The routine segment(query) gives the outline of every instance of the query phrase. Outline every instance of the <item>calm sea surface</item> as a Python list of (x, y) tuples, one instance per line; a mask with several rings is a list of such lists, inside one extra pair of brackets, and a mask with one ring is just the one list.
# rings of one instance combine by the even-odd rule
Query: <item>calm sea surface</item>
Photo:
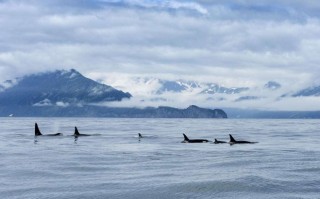
[[(0, 198), (20, 199), (53, 198), (61, 199), (82, 198), (242, 198), (320, 198), (320, 120), (244, 120), (228, 119), (224, 120), (206, 119), (124, 119), (78, 118), (0, 118)], [(237, 145), (204, 143), (198, 144), (188, 144), (180, 143), (183, 139), (182, 133), (186, 133), (191, 138), (215, 139), (229, 141), (228, 134), (233, 134), (236, 139), (258, 141), (258, 144)], [(34, 137), (34, 122), (37, 122), (43, 134), (60, 132), (65, 135), (58, 137)], [(80, 137), (76, 140), (72, 136), (75, 125), (81, 133), (96, 135), (88, 137)], [(138, 138), (138, 132), (145, 136), (140, 142)]]

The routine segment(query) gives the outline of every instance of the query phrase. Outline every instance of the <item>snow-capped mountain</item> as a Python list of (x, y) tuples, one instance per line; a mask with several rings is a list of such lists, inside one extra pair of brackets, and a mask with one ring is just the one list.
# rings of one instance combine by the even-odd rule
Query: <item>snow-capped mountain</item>
[[(40, 116), (52, 116), (57, 117), (62, 116), (75, 117), (118, 117), (151, 118), (227, 118), (227, 114), (222, 109), (208, 109), (195, 106), (191, 106), (182, 109), (164, 106), (156, 108), (151, 107), (145, 108), (124, 107), (102, 106), (105, 105), (110, 105), (111, 101), (115, 103), (124, 99), (128, 99), (132, 97), (130, 93), (125, 93), (112, 87), (92, 80), (85, 77), (75, 70), (59, 70), (52, 72), (42, 73), (30, 75), (4, 82), (0, 87), (0, 116)], [(108, 102), (107, 104), (102, 102)]]
[(198, 94), (214, 94), (218, 93), (223, 94), (234, 94), (241, 93), (241, 92), (249, 90), (249, 88), (247, 87), (234, 87), (230, 88), (222, 86), (216, 83), (206, 83), (191, 81), (180, 80), (172, 81), (162, 80), (158, 80), (161, 85), (160, 89), (157, 90), (156, 94), (161, 94), (167, 92), (181, 92), (188, 91), (186, 92), (191, 92), (195, 91), (200, 93)]
[(267, 82), (264, 86), (265, 89), (276, 90), (281, 88), (281, 84), (277, 82), (273, 81), (268, 81), (270, 82)]
[(218, 93), (223, 94), (237, 94), (246, 91), (247, 91), (251, 88), (245, 87), (235, 87), (229, 88), (221, 86), (218, 84), (214, 83), (205, 84), (205, 86), (206, 88), (200, 93), (205, 94), (214, 94)]
[[(228, 88), (217, 83), (213, 83), (201, 82), (186, 80), (169, 80), (154, 78), (134, 78), (133, 82), (134, 82), (135, 86), (143, 88), (147, 90), (156, 95), (161, 95), (167, 93), (181, 93), (186, 92), (198, 94), (207, 94), (211, 95), (216, 94), (237, 94), (241, 93), (250, 89), (249, 87), (232, 87)], [(125, 87), (125, 84), (120, 87)]]
[(305, 96), (303, 97), (314, 96), (320, 96), (320, 86), (314, 86), (312, 87), (306, 88), (297, 92), (298, 93), (293, 94), (293, 97), (298, 97)]
[(156, 105), (161, 105), (161, 103), (168, 104), (172, 103), (178, 100), (193, 103), (196, 101), (206, 103), (223, 102), (221, 101), (230, 102), (235, 102), (254, 101), (272, 97), (274, 100), (280, 97), (283, 93), (282, 85), (275, 81), (268, 81), (267, 83), (256, 86), (226, 86), (215, 82), (211, 82), (176, 79), (178, 80), (170, 79), (172, 80), (150, 77), (127, 77), (122, 81), (105, 79), (107, 83), (123, 90), (127, 90), (134, 95), (136, 99), (139, 97), (143, 103), (148, 102), (153, 102), (148, 104), (148, 106), (153, 104)]
[(260, 99), (260, 97), (254, 96), (243, 96), (241, 97), (237, 98), (239, 99), (234, 100), (235, 102), (248, 101), (252, 100), (256, 100)]
[(177, 92), (192, 91), (192, 90), (197, 88), (201, 88), (201, 86), (199, 83), (192, 81), (177, 80), (175, 81), (163, 80), (159, 79), (158, 81), (161, 86), (160, 87), (156, 92), (157, 94), (161, 94), (167, 92)]
[(96, 82), (81, 75), (78, 71), (73, 69), (69, 70), (59, 70), (52, 72), (40, 73), (22, 77), (11, 81), (7, 81), (2, 84), (0, 95), (0, 105), (30, 106), (48, 106), (55, 105), (59, 106), (78, 105), (82, 105), (92, 103), (97, 103), (107, 101), (120, 101), (125, 98), (130, 98), (131, 94), (116, 89), (110, 86)]
[(15, 85), (19, 79), (18, 78), (16, 79), (12, 80), (8, 80), (4, 81), (1, 85), (0, 83), (0, 92), (1, 92)]

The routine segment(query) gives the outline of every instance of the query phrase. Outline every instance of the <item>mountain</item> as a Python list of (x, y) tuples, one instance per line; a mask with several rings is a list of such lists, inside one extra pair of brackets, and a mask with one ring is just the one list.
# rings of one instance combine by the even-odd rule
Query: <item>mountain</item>
[(0, 106), (0, 117), (12, 115), (16, 117), (106, 117), (129, 118), (227, 118), (227, 114), (223, 110), (219, 109), (207, 109), (198, 107), (193, 105), (185, 109), (181, 109), (169, 107), (160, 107), (156, 108), (150, 107), (142, 109), (138, 108), (130, 108), (108, 107), (89, 105), (85, 105), (81, 107), (77, 106), (69, 106), (65, 107), (55, 106), (20, 106), (13, 110), (9, 107), (5, 106)]
[(191, 81), (187, 81), (179, 80), (175, 81), (161, 80), (159, 78), (158, 82), (159, 82), (161, 86), (156, 92), (157, 94), (161, 94), (167, 92), (181, 92), (194, 89), (197, 88), (201, 88), (201, 87), (198, 83)]
[[(263, 95), (265, 96), (256, 96), (257, 99), (263, 97), (267, 97), (269, 94), (276, 93), (280, 96), (279, 92), (282, 85), (275, 81), (269, 81), (264, 84), (250, 87), (246, 86), (241, 86), (236, 84), (233, 86), (225, 86), (221, 84), (216, 82), (200, 81), (194, 81), (186, 79), (169, 80), (149, 77), (133, 77), (127, 81), (124, 81), (125, 83), (130, 82), (135, 85), (135, 89), (131, 92), (136, 92), (137, 88), (142, 88), (138, 91), (146, 90), (148, 95), (152, 94), (155, 99), (157, 96), (169, 93), (188, 93), (194, 95), (208, 95), (209, 100), (211, 96), (218, 95), (219, 97), (224, 96), (225, 99), (229, 96), (233, 99), (247, 96), (253, 96), (257, 94)], [(117, 86), (120, 88), (130, 90), (131, 86), (126, 85), (122, 84)], [(140, 94), (144, 92), (140, 92)], [(116, 82), (119, 83), (119, 81)]]
[[(6, 81), (0, 85), (0, 116), (37, 117), (117, 117), (150, 118), (227, 118), (227, 114), (223, 110), (217, 109), (206, 109), (195, 106), (191, 106), (186, 109), (179, 109), (170, 107), (148, 108), (141, 109), (137, 108), (123, 108), (99, 106), (97, 104), (110, 101), (120, 101), (124, 99), (128, 99), (132, 97), (130, 93), (126, 93), (104, 84), (99, 83), (85, 77), (76, 70), (72, 69), (70, 70), (58, 70), (51, 72), (42, 73), (29, 75), (24, 77)], [(170, 86), (169, 82), (166, 84)]]
[(239, 87), (229, 88), (221, 86), (218, 84), (212, 83), (208, 83), (210, 84), (205, 84), (205, 88), (202, 92), (201, 90), (201, 94), (213, 94), (217, 93), (230, 94), (238, 94), (245, 91), (249, 90), (249, 88), (247, 87)]
[(2, 86), (2, 92), (0, 92), (0, 105), (10, 106), (14, 105), (19, 106), (49, 106), (56, 105), (60, 106), (75, 105), (82, 105), (92, 103), (97, 103), (107, 101), (120, 101), (123, 99), (129, 99), (132, 95), (113, 88), (113, 87), (99, 83), (85, 77), (72, 68), (71, 70), (58, 70), (53, 72), (49, 72), (30, 75), (15, 79), (14, 81), (7, 81), (3, 84), (8, 86)]
[(212, 95), (217, 93), (224, 94), (238, 94), (245, 91), (247, 91), (251, 88), (245, 87), (232, 87), (230, 88), (222, 86), (216, 83), (211, 83), (199, 82), (187, 80), (168, 80), (153, 78), (136, 78), (134, 82), (138, 84), (153, 85), (155, 84), (150, 84), (151, 82), (154, 83), (156, 82), (159, 86), (154, 88), (155, 90), (152, 92), (158, 95), (159, 95), (163, 94), (167, 92), (179, 93), (184, 92), (196, 92), (199, 94), (208, 94)]
[[(216, 83), (201, 82), (197, 81), (185, 80), (180, 79), (178, 80), (169, 80), (154, 78), (147, 77), (143, 78), (139, 77), (135, 77), (130, 80), (135, 84), (135, 89), (131, 91), (134, 92), (132, 93), (139, 91), (139, 95), (144, 97), (148, 100), (153, 102), (158, 101), (162, 101), (166, 102), (171, 101), (175, 101), (178, 94), (187, 94), (183, 96), (193, 97), (204, 100), (214, 102), (219, 102), (223, 101), (233, 103), (248, 101), (256, 101), (262, 99), (266, 99), (271, 96), (275, 100), (281, 96), (280, 88), (282, 88), (281, 84), (275, 81), (269, 81), (266, 83), (259, 86), (248, 87), (242, 86), (237, 86), (229, 87)], [(130, 90), (130, 86), (126, 87), (126, 85), (121, 85), (120, 88), (126, 88)], [(144, 90), (148, 92), (143, 93)]]
[(320, 86), (314, 86), (312, 87), (311, 87), (301, 90), (294, 94), (293, 93), (293, 97), (309, 96), (320, 96)]
[(267, 82), (264, 86), (265, 89), (276, 90), (281, 88), (281, 84), (277, 83), (279, 82), (272, 81), (268, 81), (270, 82)]
[(240, 97), (234, 101), (237, 102), (238, 102), (250, 100), (256, 100), (261, 99), (259, 97), (255, 96), (242, 96), (244, 97)]
[(194, 105), (192, 105), (185, 109), (179, 109), (168, 107), (160, 107), (155, 110), (157, 116), (161, 116), (165, 115), (170, 118), (170, 117), (175, 118), (227, 118), (227, 115), (223, 110), (219, 109), (213, 109), (215, 110), (201, 108)]

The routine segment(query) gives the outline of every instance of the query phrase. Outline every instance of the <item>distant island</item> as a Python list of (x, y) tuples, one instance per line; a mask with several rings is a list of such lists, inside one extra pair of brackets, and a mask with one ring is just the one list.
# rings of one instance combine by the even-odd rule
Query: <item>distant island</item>
[(0, 117), (6, 117), (10, 115), (14, 115), (16, 117), (99, 117), (122, 118), (227, 118), (227, 114), (223, 110), (219, 109), (206, 109), (202, 108), (192, 105), (185, 109), (181, 109), (169, 107), (161, 107), (155, 108), (151, 107), (143, 108), (125, 108), (115, 107), (93, 106), (86, 105), (82, 107), (73, 106), (63, 107), (56, 106), (40, 107), (24, 106), (10, 107), (6, 107), (0, 106)]
[(202, 108), (192, 105), (185, 109), (181, 109), (170, 107), (164, 107), (130, 108), (110, 107), (94, 105), (103, 102), (121, 101), (133, 97), (130, 93), (121, 91), (107, 85), (99, 83), (95, 81), (85, 77), (76, 70), (73, 69), (69, 70), (59, 70), (51, 72), (42, 73), (29, 75), (24, 77), (5, 81), (0, 87), (0, 117), (12, 116), (17, 117), (109, 117), (132, 118), (228, 118), (227, 114), (222, 109), (210, 109)]

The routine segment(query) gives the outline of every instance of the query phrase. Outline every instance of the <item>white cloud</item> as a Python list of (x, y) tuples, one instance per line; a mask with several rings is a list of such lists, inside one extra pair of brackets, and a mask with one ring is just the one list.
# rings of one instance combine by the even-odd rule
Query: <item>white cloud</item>
[(41, 106), (39, 107), (46, 106), (52, 106), (51, 100), (47, 99), (45, 99), (41, 101), (34, 104), (32, 105), (35, 106)]
[(103, 2), (114, 3), (120, 3), (127, 4), (135, 6), (139, 6), (148, 8), (171, 9), (182, 9), (193, 10), (198, 12), (202, 14), (207, 14), (208, 12), (206, 8), (195, 2), (191, 1), (183, 1), (163, 0), (103, 0)]
[[(88, 2), (68, 1), (41, 1), (37, 0), (27, 1), (13, 0), (0, 2), (0, 79), (4, 80), (27, 74), (49, 70), (74, 68), (90, 77), (103, 80), (112, 85), (141, 96), (148, 96), (158, 85), (155, 81), (148, 86), (137, 86), (131, 81), (131, 77), (158, 77), (168, 79), (187, 79), (218, 83), (229, 86), (253, 86), (261, 85), (270, 80), (279, 81), (287, 93), (319, 82), (320, 68), (320, 59), (318, 55), (320, 48), (320, 14), (320, 3), (313, 1), (286, 0), (276, 1), (237, 1), (225, 0), (209, 1), (205, 0), (195, 1), (108, 0), (102, 1), (96, 0)], [(190, 103), (199, 100), (193, 95), (184, 97)]]
[(67, 102), (58, 101), (57, 103), (56, 101), (56, 105), (62, 107), (68, 107), (70, 104)]

